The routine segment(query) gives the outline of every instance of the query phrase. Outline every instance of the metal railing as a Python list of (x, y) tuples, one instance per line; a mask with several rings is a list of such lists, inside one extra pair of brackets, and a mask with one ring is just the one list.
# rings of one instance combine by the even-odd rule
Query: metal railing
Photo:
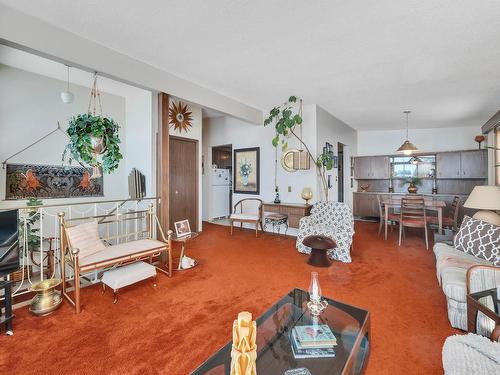
[[(60, 277), (60, 250), (59, 213), (64, 212), (65, 218), (69, 220), (76, 219), (93, 219), (100, 216), (108, 218), (112, 215), (117, 219), (104, 221), (97, 218), (101, 237), (111, 245), (138, 239), (142, 228), (146, 226), (146, 216), (137, 217), (137, 220), (119, 220), (125, 212), (147, 210), (150, 204), (153, 203), (153, 213), (156, 209), (157, 196), (147, 198), (110, 200), (34, 206), (25, 206), (2, 208), (0, 210), (6, 210), (19, 209), (19, 233), (20, 269), (6, 278), (14, 281), (13, 294), (15, 296), (24, 294), (29, 292), (32, 285), (47, 278)], [(92, 279), (97, 280), (97, 272)]]

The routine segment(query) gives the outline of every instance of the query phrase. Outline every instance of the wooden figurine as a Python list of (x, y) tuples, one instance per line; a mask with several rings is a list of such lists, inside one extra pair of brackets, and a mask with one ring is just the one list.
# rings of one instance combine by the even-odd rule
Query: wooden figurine
[(233, 342), (231, 356), (231, 375), (256, 375), (256, 360), (257, 356), (256, 335), (256, 322), (252, 320), (252, 314), (249, 312), (240, 312), (237, 319), (233, 323)]

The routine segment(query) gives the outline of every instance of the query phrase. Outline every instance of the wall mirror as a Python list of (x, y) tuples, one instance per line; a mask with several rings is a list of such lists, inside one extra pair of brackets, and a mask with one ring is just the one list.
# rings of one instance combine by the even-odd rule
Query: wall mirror
[(294, 154), (300, 152), (296, 149), (288, 149), (288, 150), (282, 153), (281, 162), (281, 164), (284, 170), (288, 172), (296, 172), (296, 169), (293, 168), (293, 158)]

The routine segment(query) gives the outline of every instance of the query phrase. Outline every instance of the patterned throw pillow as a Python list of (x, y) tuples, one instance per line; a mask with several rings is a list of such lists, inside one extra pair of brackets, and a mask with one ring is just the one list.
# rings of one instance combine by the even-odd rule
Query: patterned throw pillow
[(496, 266), (500, 266), (500, 227), (483, 221), (474, 219), (468, 216), (465, 216), (459, 230), (454, 240), (454, 247), (459, 250), (463, 251), (474, 256), (482, 258), (491, 262)]

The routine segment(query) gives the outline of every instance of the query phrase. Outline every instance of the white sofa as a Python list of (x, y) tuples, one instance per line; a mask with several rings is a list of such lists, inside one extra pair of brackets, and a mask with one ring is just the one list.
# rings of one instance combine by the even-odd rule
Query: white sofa
[[(454, 247), (444, 243), (436, 243), (433, 248), (436, 258), (436, 269), (438, 281), (446, 297), (449, 321), (453, 327), (466, 331), (467, 329), (467, 306), (466, 302), (467, 288), (467, 272), (470, 268), (469, 278), (470, 292), (476, 292), (500, 286), (500, 268), (490, 269), (471, 267), (475, 265), (487, 265), (492, 266), (492, 263), (483, 259), (468, 254), (454, 248)], [(479, 312), (477, 323), (477, 332), (485, 336), (489, 337), (494, 327), (494, 322)]]
[(337, 247), (329, 251), (328, 255), (333, 259), (348, 263), (351, 262), (350, 250), (352, 245), (352, 238), (354, 234), (354, 219), (351, 209), (345, 203), (339, 202), (316, 202), (312, 208), (310, 216), (307, 216), (300, 219), (298, 233), (296, 243), (297, 250), (302, 253), (310, 254), (312, 249), (302, 244), (304, 238), (310, 235), (323, 235), (335, 240)]

